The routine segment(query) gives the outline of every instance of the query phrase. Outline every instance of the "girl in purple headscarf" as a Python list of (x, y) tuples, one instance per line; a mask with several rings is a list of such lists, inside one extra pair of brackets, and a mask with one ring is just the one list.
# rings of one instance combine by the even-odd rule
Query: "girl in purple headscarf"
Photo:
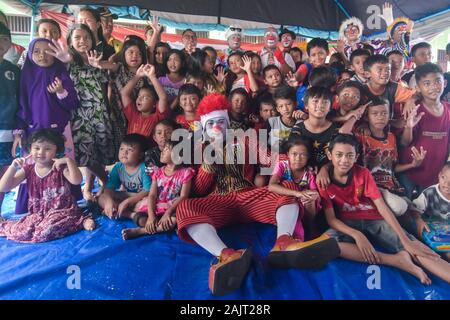
[[(66, 141), (66, 155), (74, 159), (73, 146), (69, 122), (72, 116), (72, 112), (78, 105), (79, 101), (72, 81), (66, 67), (61, 61), (46, 53), (49, 48), (50, 39), (38, 38), (32, 41), (29, 46), (29, 50), (23, 67), (20, 88), (20, 96), (18, 116), (22, 122), (26, 135), (28, 136), (38, 129), (45, 128), (51, 128), (65, 134)], [(72, 145), (67, 145), (72, 141)]]
[[(70, 127), (70, 120), (72, 116), (72, 112), (78, 105), (78, 100), (74, 85), (64, 64), (59, 60), (48, 54), (50, 40), (43, 38), (37, 38), (30, 43), (27, 55), (22, 71), (20, 86), (19, 109), (17, 114), (19, 121), (19, 126), (23, 129), (22, 134), (22, 138), (27, 138), (38, 129), (51, 128), (64, 135), (66, 139), (65, 146), (65, 155), (75, 160), (73, 142)], [(21, 186), (16, 204), (16, 214), (27, 212), (27, 194), (24, 188), (26, 186)]]

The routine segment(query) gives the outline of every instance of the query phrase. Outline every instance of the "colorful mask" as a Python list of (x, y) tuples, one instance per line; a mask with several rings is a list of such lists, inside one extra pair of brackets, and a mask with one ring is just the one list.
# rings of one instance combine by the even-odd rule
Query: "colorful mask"
[(360, 19), (356, 18), (355, 16), (344, 21), (343, 22), (340, 27), (339, 31), (339, 35), (340, 39), (344, 39), (347, 43), (352, 43), (361, 41), (361, 39), (364, 29), (364, 27)]
[(265, 44), (267, 48), (274, 49), (277, 47), (278, 41), (278, 36), (274, 28), (269, 28), (266, 32), (264, 36), (265, 38)]
[(226, 31), (225, 36), (227, 40), (230, 49), (234, 51), (238, 50), (240, 48), (241, 44), (242, 32), (242, 28), (241, 28), (237, 26), (230, 26)]
[(228, 119), (224, 117), (214, 117), (216, 118), (211, 118), (205, 122), (204, 133), (211, 139), (217, 140), (221, 140), (225, 139), (226, 131), (229, 125), (228, 123)]
[(292, 44), (293, 44), (293, 40), (294, 40), (290, 34), (283, 34), (281, 38), (281, 42), (283, 47), (286, 48), (291, 48)]

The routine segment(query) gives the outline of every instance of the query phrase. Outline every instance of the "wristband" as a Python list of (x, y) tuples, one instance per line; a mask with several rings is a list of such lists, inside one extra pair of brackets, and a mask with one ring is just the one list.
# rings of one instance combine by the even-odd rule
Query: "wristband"
[(56, 93), (58, 99), (61, 100), (67, 97), (68, 95), (68, 91), (66, 89), (62, 89), (65, 90), (61, 93), (56, 92), (58, 93)]

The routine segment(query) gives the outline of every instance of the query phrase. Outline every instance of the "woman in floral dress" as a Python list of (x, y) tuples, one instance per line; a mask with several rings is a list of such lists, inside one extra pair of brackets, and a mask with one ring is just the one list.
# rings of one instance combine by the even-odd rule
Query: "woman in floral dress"
[(91, 192), (92, 186), (91, 173), (98, 177), (102, 185), (106, 185), (107, 175), (104, 166), (114, 163), (116, 155), (113, 143), (112, 128), (115, 124), (112, 120), (107, 101), (106, 86), (108, 80), (106, 62), (100, 61), (102, 57), (90, 51), (93, 47), (93, 34), (87, 26), (82, 24), (75, 24), (69, 32), (67, 42), (72, 60), (69, 65), (69, 73), (77, 92), (80, 104), (73, 114), (72, 121), (72, 132), (75, 149), (75, 157), (79, 166), (87, 168), (86, 183), (83, 193), (86, 200), (92, 200), (93, 196)]

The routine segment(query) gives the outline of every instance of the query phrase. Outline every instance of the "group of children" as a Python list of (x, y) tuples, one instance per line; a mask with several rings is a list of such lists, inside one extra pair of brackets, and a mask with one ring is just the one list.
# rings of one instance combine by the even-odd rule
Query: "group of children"
[[(16, 213), (29, 213), (18, 221), (0, 221), (0, 236), (19, 242), (43, 242), (63, 237), (80, 229), (95, 229), (94, 217), (82, 213), (77, 205), (83, 174), (85, 178), (83, 195), (91, 206), (96, 206), (110, 219), (131, 218), (137, 227), (122, 230), (123, 240), (176, 229), (180, 238), (198, 244), (219, 259), (210, 269), (209, 285), (213, 294), (225, 294), (239, 287), (250, 266), (251, 249), (234, 250), (223, 243), (215, 230), (229, 224), (256, 221), (277, 225), (277, 240), (269, 255), (269, 262), (275, 267), (319, 268), (338, 256), (356, 261), (394, 266), (413, 274), (424, 284), (432, 283), (422, 267), (450, 283), (450, 253), (439, 255), (419, 241), (432, 218), (449, 222), (450, 168), (449, 158), (450, 106), (444, 94), (446, 76), (438, 65), (431, 63), (430, 44), (420, 42), (408, 50), (410, 24), (398, 20), (391, 29), (392, 43), (361, 42), (362, 26), (356, 20), (346, 21), (342, 31), (346, 41), (328, 64), (329, 48), (326, 39), (314, 38), (307, 44), (308, 61), (300, 64), (294, 73), (286, 73), (270, 62), (262, 70), (261, 57), (253, 52), (230, 52), (225, 66), (215, 64), (217, 53), (211, 46), (200, 50), (177, 50), (156, 40), (161, 30), (156, 22), (149, 44), (137, 36), (127, 37), (118, 53), (103, 40), (99, 12), (86, 8), (80, 11), (77, 22), (68, 31), (66, 46), (59, 40), (62, 31), (55, 21), (43, 18), (37, 25), (38, 37), (30, 43), (19, 68), (3, 58), (12, 43), (9, 29), (0, 22), (0, 137), (1, 195), (20, 185)], [(201, 133), (200, 152), (210, 148), (218, 159), (236, 159), (243, 154), (270, 154), (255, 164), (249, 162), (213, 163), (204, 159), (202, 163), (183, 163), (171, 136), (179, 128), (192, 136)], [(224, 140), (229, 129), (265, 131), (266, 149), (257, 144)], [(406, 57), (413, 59), (415, 69), (403, 75)], [(98, 178), (102, 189), (96, 194), (92, 194), (93, 176)], [(274, 168), (270, 177), (261, 173), (269, 166)]]

